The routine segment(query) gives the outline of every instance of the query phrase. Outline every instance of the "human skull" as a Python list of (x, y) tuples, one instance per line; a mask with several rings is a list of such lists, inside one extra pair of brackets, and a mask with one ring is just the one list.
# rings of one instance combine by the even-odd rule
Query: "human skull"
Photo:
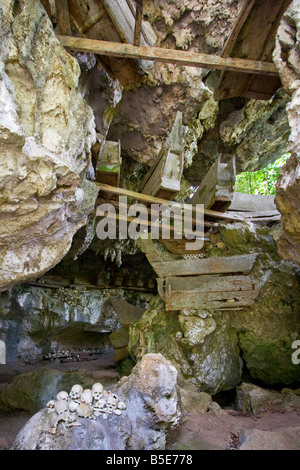
[(110, 393), (107, 399), (107, 404), (109, 404), (113, 406), (115, 409), (117, 406), (118, 402), (118, 398), (116, 394), (112, 393)]
[(56, 397), (57, 401), (62, 400), (68, 401), (68, 397), (69, 397), (68, 393), (64, 391), (62, 391), (58, 393)]
[(46, 405), (47, 409), (48, 407), (48, 412), (49, 414), (54, 412), (55, 410), (55, 402), (56, 404), (55, 400), (50, 400)]
[(68, 407), (70, 412), (73, 413), (75, 413), (77, 408), (79, 405), (78, 403), (72, 400), (71, 399), (68, 403)]
[(93, 399), (92, 391), (89, 389), (85, 389), (81, 395), (81, 396), (80, 400), (85, 403), (89, 405), (92, 403)]
[(60, 401), (56, 401), (55, 406), (55, 410), (58, 415), (60, 415), (67, 411), (68, 409), (68, 405), (66, 401), (64, 400), (58, 400)]
[(114, 409), (113, 405), (108, 403), (107, 402), (106, 410), (108, 414), (112, 414)]
[(103, 395), (103, 388), (104, 388), (102, 384), (100, 383), (95, 383), (92, 387), (92, 391), (93, 397), (95, 401), (99, 401)]
[(124, 410), (126, 409), (126, 405), (125, 402), (121, 401), (118, 403), (118, 409), (120, 410)]
[(76, 410), (77, 417), (78, 416), (84, 418), (88, 418), (92, 416), (93, 412), (93, 410), (91, 406), (89, 404), (85, 403), (80, 403), (82, 404), (79, 404)]
[(72, 387), (72, 388), (69, 395), (72, 400), (79, 400), (81, 396), (82, 392), (83, 394), (83, 387), (77, 384)]
[(94, 408), (97, 407), (98, 409), (102, 409), (105, 408), (106, 404), (106, 402), (102, 397), (101, 399), (95, 402), (94, 404)]
[(101, 414), (106, 412), (106, 408), (104, 407), (105, 405), (105, 401), (102, 399), (98, 400), (100, 401), (95, 402), (93, 406), (94, 414), (97, 417)]

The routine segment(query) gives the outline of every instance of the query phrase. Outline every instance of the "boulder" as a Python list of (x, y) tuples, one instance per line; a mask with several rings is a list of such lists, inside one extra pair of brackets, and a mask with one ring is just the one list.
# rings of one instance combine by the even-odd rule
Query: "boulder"
[(0, 393), (0, 409), (7, 410), (24, 410), (31, 413), (35, 413), (46, 405), (49, 400), (53, 400), (60, 391), (65, 390), (68, 392), (75, 383), (81, 384), (85, 388), (90, 388), (95, 381), (94, 376), (76, 371), (64, 372), (52, 369), (42, 369), (24, 374), (17, 375), (12, 382), (6, 385)]
[(282, 213), (282, 221), (284, 230), (281, 237), (278, 242), (278, 247), (280, 255), (284, 258), (293, 260), (300, 264), (300, 221), (299, 207), (300, 183), (300, 96), (299, 88), (300, 82), (300, 62), (299, 41), (300, 21), (299, 12), (300, 4), (299, 0), (293, 0), (290, 6), (285, 13), (281, 21), (276, 38), (276, 44), (273, 55), (273, 60), (277, 68), (284, 87), (286, 91), (291, 97), (291, 101), (287, 107), (288, 118), (291, 129), (288, 149), (292, 154), (290, 158), (281, 170), (280, 174), (276, 187), (277, 192), (275, 201), (279, 211)]
[(130, 353), (139, 360), (148, 352), (162, 353), (176, 368), (178, 372), (178, 382), (182, 388), (199, 388), (200, 391), (213, 394), (236, 387), (240, 380), (242, 363), (239, 356), (238, 339), (236, 333), (230, 325), (227, 314), (218, 315), (204, 314), (200, 311), (191, 311), (187, 309), (181, 312), (166, 312), (164, 305), (160, 300), (154, 299), (140, 320), (130, 325), (130, 339), (128, 347)]
[(268, 431), (257, 429), (253, 429), (246, 432), (243, 437), (244, 441), (239, 449), (240, 450), (300, 450), (300, 427), (288, 427), (275, 431)]
[(269, 409), (273, 411), (300, 411), (300, 403), (299, 390), (293, 391), (295, 390), (285, 389), (281, 392), (265, 389), (250, 383), (242, 383), (237, 389), (236, 406), (238, 410), (245, 414), (246, 413), (255, 414), (263, 410)]
[(178, 407), (177, 382), (177, 371), (161, 354), (148, 354), (134, 368), (130, 376), (122, 379), (115, 388), (115, 393), (125, 401), (127, 407), (120, 416), (112, 414), (105, 420), (100, 416), (93, 420), (79, 417), (78, 422), (79, 426), (70, 427), (58, 422), (55, 434), (51, 431), (55, 417), (54, 413), (48, 414), (48, 409), (42, 409), (32, 417), (19, 433), (12, 447), (13, 450), (105, 450), (149, 450), (156, 449), (160, 450), (165, 448), (166, 432), (178, 424), (180, 417), (180, 411)]
[(74, 235), (86, 222), (88, 214), (93, 210), (98, 191), (94, 185), (85, 181), (85, 174), (90, 164), (90, 150), (95, 137), (95, 127), (92, 109), (86, 104), (80, 92), (78, 83), (80, 70), (77, 60), (67, 53), (56, 37), (46, 12), (38, 0), (20, 0), (16, 9), (13, 2), (2, 3), (0, 39), (2, 45), (0, 53), (0, 134), (1, 156), (0, 213), (5, 222), (0, 229), (0, 291), (28, 279), (35, 278), (56, 265), (69, 250)]

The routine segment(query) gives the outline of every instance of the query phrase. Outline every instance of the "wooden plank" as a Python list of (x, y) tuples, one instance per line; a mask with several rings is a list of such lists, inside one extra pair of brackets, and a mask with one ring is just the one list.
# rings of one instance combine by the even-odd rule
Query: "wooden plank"
[[(90, 180), (94, 185), (99, 186), (99, 191), (103, 191), (107, 193), (126, 196), (130, 198), (142, 201), (146, 203), (155, 204), (167, 204), (171, 207), (175, 204), (181, 206), (183, 209), (185, 205), (160, 198), (155, 197), (118, 187), (111, 186), (103, 183), (98, 183), (94, 181)], [(237, 217), (229, 214), (211, 210), (209, 209), (204, 209), (204, 215), (220, 219), (231, 221), (244, 221), (243, 216)]]
[(251, 270), (255, 261), (257, 254), (250, 254), (248, 255), (240, 255), (228, 257), (223, 257), (200, 259), (189, 259), (161, 262), (151, 262), (152, 266), (159, 277), (187, 276), (207, 274), (243, 273), (248, 274)]
[[(237, 36), (233, 36), (232, 43), (226, 46), (225, 54), (230, 53), (230, 57), (247, 57), (248, 59), (271, 62), (273, 49), (275, 44), (275, 39), (279, 24), (283, 14), (292, 0), (273, 0), (271, 3), (264, 0), (256, 0), (254, 4), (250, 10), (247, 18), (239, 29)], [(231, 98), (235, 96), (247, 96), (249, 91), (256, 92), (260, 92), (261, 99), (264, 92), (264, 99), (270, 99), (274, 93), (281, 85), (280, 79), (269, 82), (260, 76), (254, 85), (253, 80), (253, 74), (234, 74), (227, 71), (221, 75), (218, 87), (215, 89), (214, 96), (217, 101)]]
[(205, 176), (200, 185), (194, 194), (190, 202), (193, 204), (204, 204), (205, 209), (216, 209), (222, 212), (227, 210), (232, 201), (234, 193), (234, 187), (236, 170), (235, 169), (235, 156), (227, 163), (221, 163), (220, 156), (210, 168), (208, 172)]
[(195, 309), (199, 308), (204, 309), (234, 309), (242, 307), (247, 307), (252, 306), (259, 293), (259, 290), (254, 290), (252, 291), (245, 291), (239, 292), (235, 291), (231, 292), (215, 293), (211, 292), (207, 293), (202, 293), (198, 292), (194, 293), (184, 292), (171, 292), (170, 296), (166, 291), (166, 310), (169, 311), (180, 310), (184, 308), (188, 308)]
[(141, 42), (142, 21), (143, 13), (143, 8), (144, 4), (143, 0), (136, 0), (136, 6), (135, 23), (134, 36), (134, 40), (133, 44), (136, 46), (140, 46)]
[(60, 32), (60, 34), (64, 35), (71, 36), (71, 26), (70, 17), (69, 13), (68, 0), (55, 0), (56, 8), (57, 19)]
[(243, 4), (240, 12), (238, 17), (228, 38), (227, 39), (223, 48), (221, 56), (226, 57), (230, 56), (231, 53), (234, 45), (237, 39), (241, 29), (254, 5), (256, 0), (243, 0)]
[[(119, 201), (101, 198), (97, 198), (97, 205), (100, 204), (104, 203), (109, 203), (114, 206), (117, 210), (121, 209), (128, 212), (129, 207), (130, 209), (130, 204), (124, 204), (119, 202)], [(152, 208), (147, 207), (148, 217), (151, 218), (151, 213), (152, 215), (153, 216), (157, 215), (157, 218), (161, 217), (161, 212), (157, 211)], [(218, 228), (219, 224), (215, 222), (209, 222), (204, 220), (203, 225), (205, 226), (203, 227), (214, 228)], [(184, 219), (187, 223), (191, 223), (193, 227), (195, 227), (197, 222), (195, 218), (184, 217), (186, 218)], [(173, 216), (172, 214), (172, 220), (182, 220), (182, 218), (177, 216), (175, 213)], [(96, 214), (96, 210), (95, 210), (91, 213)]]
[[(138, 0), (136, 7), (136, 13), (133, 14), (131, 9), (126, 0), (101, 0), (107, 12), (120, 36), (122, 41), (128, 44), (134, 44), (135, 39), (135, 34), (139, 35), (139, 44), (135, 45), (151, 46), (155, 43), (146, 41), (144, 35), (141, 34), (143, 29), (142, 18), (141, 0)], [(152, 62), (141, 60), (140, 65), (143, 70), (145, 70), (154, 64)], [(156, 36), (153, 30), (153, 35), (156, 42)], [(137, 25), (138, 30), (134, 31)], [(136, 17), (138, 22), (136, 26)]]
[(172, 277), (165, 278), (166, 291), (169, 285), (171, 286), (171, 291), (183, 291), (187, 293), (195, 292), (199, 292), (203, 293), (207, 292), (246, 291), (253, 291), (253, 282), (249, 276), (233, 275), (235, 276), (222, 276), (205, 275), (201, 276)]
[(271, 195), (258, 195), (234, 192), (233, 200), (230, 207), (229, 211), (237, 212), (239, 211), (248, 212), (252, 212), (256, 213), (258, 210), (263, 211), (276, 211), (277, 213), (277, 208), (275, 204), (275, 196)]
[(223, 58), (219, 56), (193, 52), (161, 48), (157, 47), (137, 46), (126, 44), (103, 41), (85, 38), (78, 38), (59, 35), (57, 37), (64, 46), (74, 50), (107, 56), (122, 57), (167, 62), (181, 65), (205, 68), (208, 69), (227, 70), (236, 72), (269, 75), (274, 76), (278, 75), (277, 69), (273, 63), (237, 58)]

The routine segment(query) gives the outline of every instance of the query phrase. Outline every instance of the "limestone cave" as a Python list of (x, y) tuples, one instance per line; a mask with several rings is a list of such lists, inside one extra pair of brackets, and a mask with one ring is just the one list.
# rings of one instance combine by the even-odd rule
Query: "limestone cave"
[(165, 451), (185, 455), (198, 450), (300, 450), (300, 0), (56, 0), (0, 0), (0, 430), (0, 450), (76, 450), (127, 451)]

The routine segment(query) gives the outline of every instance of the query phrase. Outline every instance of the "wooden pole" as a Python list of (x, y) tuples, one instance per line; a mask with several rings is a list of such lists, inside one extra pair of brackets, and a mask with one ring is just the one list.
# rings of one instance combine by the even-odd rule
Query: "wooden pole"
[(219, 56), (193, 52), (146, 46), (135, 46), (130, 44), (118, 43), (107, 41), (103, 41), (86, 38), (81, 38), (58, 35), (57, 37), (65, 47), (83, 52), (87, 52), (99, 55), (131, 58), (134, 59), (143, 59), (153, 61), (159, 61), (173, 63), (180, 65), (199, 67), (209, 69), (215, 69), (232, 71), (246, 73), (279, 76), (274, 64), (269, 62), (257, 61), (230, 57), (224, 58)]
[(140, 46), (141, 36), (142, 25), (143, 9), (143, 0), (136, 0), (136, 12), (135, 21), (134, 40), (134, 46)]
[(55, 1), (56, 7), (56, 11), (59, 29), (62, 35), (71, 36), (71, 26), (70, 17), (69, 13), (68, 0), (57, 0)]

